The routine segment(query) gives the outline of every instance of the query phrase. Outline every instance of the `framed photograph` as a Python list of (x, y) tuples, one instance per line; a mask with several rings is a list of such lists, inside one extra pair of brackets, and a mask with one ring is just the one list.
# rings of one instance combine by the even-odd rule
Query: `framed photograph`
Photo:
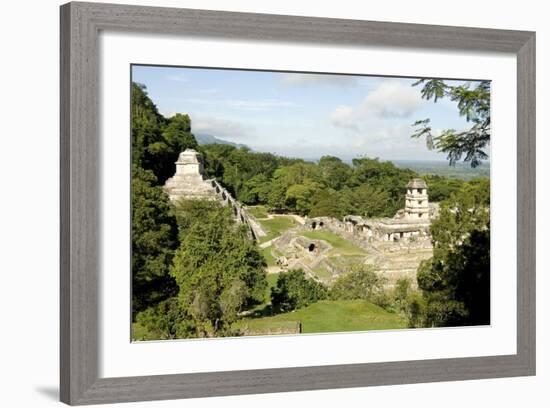
[(69, 3), (61, 9), (61, 401), (73, 405), (535, 375), (535, 34), (530, 32), (88, 3)]

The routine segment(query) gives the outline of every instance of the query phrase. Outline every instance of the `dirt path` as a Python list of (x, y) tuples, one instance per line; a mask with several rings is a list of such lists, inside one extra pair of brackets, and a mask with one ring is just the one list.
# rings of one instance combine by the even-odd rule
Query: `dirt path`
[(267, 268), (267, 274), (276, 274), (282, 272), (282, 268), (278, 266), (270, 266), (268, 267)]
[(256, 219), (262, 221), (260, 220), (272, 219), (278, 217), (291, 217), (297, 222), (301, 225), (305, 225), (305, 218), (296, 214), (277, 214), (267, 213), (267, 217), (259, 218), (257, 217)]
[(271, 246), (273, 242), (279, 238), (281, 236), (278, 236), (274, 238), (258, 245), (258, 247), (263, 249), (268, 247)]
[(277, 216), (289, 216), (291, 217), (297, 222), (301, 225), (304, 225), (305, 223), (305, 218), (295, 214), (274, 214), (275, 218)]

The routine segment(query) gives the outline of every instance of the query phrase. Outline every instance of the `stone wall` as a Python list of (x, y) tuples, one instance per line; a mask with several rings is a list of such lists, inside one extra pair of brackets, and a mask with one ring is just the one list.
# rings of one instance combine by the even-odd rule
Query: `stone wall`
[(301, 327), (301, 322), (297, 321), (287, 327), (281, 327), (257, 328), (253, 329), (246, 327), (240, 329), (242, 335), (251, 336), (279, 335), (300, 334), (302, 330)]
[(210, 182), (213, 190), (215, 193), (217, 198), (232, 209), (233, 214), (237, 222), (246, 224), (250, 229), (253, 239), (258, 240), (267, 234), (256, 219), (240, 202), (233, 198), (229, 191), (222, 186), (217, 180), (211, 178)]
[[(377, 268), (388, 280), (389, 286), (393, 286), (398, 279), (403, 277), (407, 277), (411, 279), (414, 285), (416, 281), (416, 275), (417, 269), (422, 260), (431, 258), (433, 254), (433, 247), (431, 241), (427, 235), (419, 239), (404, 239), (396, 241), (385, 241), (382, 239), (376, 239), (360, 230), (359, 229), (351, 228), (349, 224), (334, 218), (328, 217), (315, 217), (307, 220), (305, 224), (300, 229), (304, 231), (319, 230), (324, 230), (332, 232), (363, 249), (367, 252), (366, 263), (371, 264)], [(331, 271), (337, 276), (338, 270)]]

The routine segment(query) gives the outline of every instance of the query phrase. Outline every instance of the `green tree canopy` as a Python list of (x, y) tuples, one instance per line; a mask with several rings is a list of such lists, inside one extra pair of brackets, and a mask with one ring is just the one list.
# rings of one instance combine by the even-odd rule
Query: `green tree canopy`
[(471, 325), (489, 324), (490, 302), (490, 240), (489, 181), (485, 179), (468, 183), (458, 192), (442, 203), (439, 218), (432, 223), (431, 228), (432, 239), (434, 246), (434, 254), (432, 258), (422, 262), (418, 270), (417, 281), (426, 301), (426, 325), (433, 326)]
[(402, 197), (396, 200), (392, 200), (391, 194), (392, 193), (382, 187), (377, 187), (369, 183), (363, 183), (354, 190), (353, 197), (353, 207), (350, 213), (370, 217), (374, 217), (382, 215), (387, 216), (393, 216), (402, 202)]
[(384, 286), (387, 282), (387, 279), (377, 273), (375, 269), (371, 265), (357, 264), (351, 267), (349, 271), (338, 278), (331, 289), (331, 298), (341, 300), (353, 300), (357, 299), (368, 300), (377, 304), (377, 297), (384, 292)]
[(310, 199), (310, 207), (309, 216), (311, 217), (328, 216), (337, 218), (341, 218), (351, 213), (353, 206), (352, 202), (353, 200), (352, 193), (348, 188), (338, 191), (328, 188), (315, 190)]
[(340, 218), (348, 214), (359, 214), (371, 217), (393, 216), (404, 204), (404, 188), (410, 179), (418, 175), (413, 171), (396, 167), (393, 163), (367, 158), (355, 158), (352, 165), (346, 163), (337, 157), (329, 156), (322, 157), (317, 164), (299, 159), (290, 159), (266, 153), (254, 152), (245, 147), (237, 147), (228, 145), (214, 144), (199, 147), (205, 158), (205, 168), (208, 175), (215, 178), (222, 184), (240, 201), (249, 205), (265, 205), (275, 212), (291, 212), (311, 216), (330, 216)]
[(133, 165), (132, 170), (132, 273), (133, 278), (132, 299), (132, 309), (134, 314), (173, 295), (178, 291), (174, 280), (169, 274), (169, 266), (178, 243), (176, 220), (171, 213), (168, 197), (156, 183), (156, 179), (152, 172)]
[(429, 188), (429, 197), (430, 201), (439, 202), (449, 199), (452, 194), (458, 192), (466, 183), (462, 180), (456, 179), (452, 179), (437, 175), (425, 175), (424, 178)]
[[(201, 149), (204, 153), (206, 164), (205, 168), (207, 173), (222, 183), (238, 200), (248, 204), (258, 204), (258, 178), (271, 178), (280, 161), (278, 157), (269, 153), (263, 153), (253, 152), (247, 147), (237, 147), (226, 145), (214, 144), (202, 146)], [(253, 178), (257, 178), (255, 183), (250, 181)]]
[(197, 148), (198, 144), (191, 132), (191, 121), (188, 115), (180, 114), (179, 113), (168, 119), (164, 118), (158, 111), (156, 107), (149, 97), (145, 86), (132, 82), (131, 101), (132, 163), (147, 170), (152, 170), (156, 177), (156, 183), (161, 185), (175, 173), (175, 162), (180, 152), (188, 148)]
[(188, 148), (197, 149), (198, 144), (194, 136), (191, 132), (191, 118), (187, 115), (178, 113), (168, 119), (167, 123), (162, 132), (162, 141), (156, 144), (158, 161), (155, 167), (157, 176), (161, 185), (175, 173), (175, 163), (180, 153)]
[(347, 183), (352, 172), (350, 166), (342, 162), (342, 160), (333, 156), (323, 156), (319, 161), (318, 166), (321, 179), (326, 186), (335, 190), (338, 190), (344, 187)]
[(270, 178), (265, 174), (260, 173), (244, 181), (242, 191), (240, 194), (240, 198), (244, 203), (253, 205), (256, 204), (266, 203), (268, 200), (271, 185)]
[[(398, 168), (391, 162), (368, 158), (357, 158), (352, 160), (353, 166), (353, 172), (350, 183), (355, 189), (359, 189), (359, 200), (372, 198), (374, 200), (372, 204), (365, 202), (361, 202), (365, 207), (358, 209), (364, 213), (368, 213), (369, 217), (384, 216), (392, 216), (400, 209), (404, 207), (405, 201), (404, 195), (405, 187), (410, 180), (418, 175), (411, 170)], [(381, 199), (386, 199), (386, 205), (382, 207), (379, 204)]]
[(302, 269), (294, 269), (283, 273), (279, 273), (276, 285), (271, 292), (271, 303), (274, 309), (283, 312), (290, 311), (302, 308), (310, 304), (328, 298), (328, 290), (324, 285), (307, 277)]
[(286, 189), (285, 200), (285, 207), (302, 215), (306, 215), (310, 212), (312, 203), (311, 200), (314, 193), (321, 190), (320, 184), (310, 179), (306, 179), (300, 184), (295, 184), (290, 186)]
[(236, 148), (235, 146), (224, 144), (210, 144), (208, 145), (200, 146), (200, 150), (205, 160), (204, 166), (206, 174), (210, 177), (215, 178), (222, 183), (225, 171), (224, 167), (227, 158)]
[[(200, 334), (204, 336), (227, 334), (231, 324), (245, 307), (263, 300), (267, 283), (265, 269), (265, 262), (254, 242), (249, 239), (245, 227), (235, 223), (228, 209), (217, 202), (205, 200), (194, 205), (180, 205), (178, 212), (178, 219), (183, 230), (180, 247), (176, 251), (171, 272), (179, 287), (179, 303), (184, 312), (191, 316)], [(181, 210), (183, 206), (190, 216), (202, 206), (201, 217), (192, 222), (184, 221), (185, 215)]]
[(164, 118), (158, 111), (156, 106), (148, 96), (145, 85), (132, 83), (131, 94), (131, 128), (132, 150), (132, 163), (137, 166), (147, 169), (152, 169), (156, 161), (155, 150), (155, 145), (162, 142), (161, 129), (165, 122)]
[(165, 340), (187, 338), (196, 336), (196, 329), (190, 316), (180, 307), (177, 296), (174, 296), (158, 303), (137, 314), (136, 322), (141, 329), (139, 333), (134, 332), (133, 337), (138, 340)]

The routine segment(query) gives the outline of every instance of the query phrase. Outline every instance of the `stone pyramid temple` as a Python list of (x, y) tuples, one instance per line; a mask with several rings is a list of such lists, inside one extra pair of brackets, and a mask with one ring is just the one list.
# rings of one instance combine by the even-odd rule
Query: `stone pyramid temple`
[(217, 194), (215, 186), (212, 181), (204, 178), (204, 169), (202, 161), (202, 157), (200, 153), (193, 149), (187, 149), (179, 154), (178, 160), (175, 162), (176, 170), (174, 176), (168, 179), (165, 184), (164, 189), (169, 196), (171, 201), (175, 201), (181, 197), (190, 198), (201, 198), (216, 199)]

